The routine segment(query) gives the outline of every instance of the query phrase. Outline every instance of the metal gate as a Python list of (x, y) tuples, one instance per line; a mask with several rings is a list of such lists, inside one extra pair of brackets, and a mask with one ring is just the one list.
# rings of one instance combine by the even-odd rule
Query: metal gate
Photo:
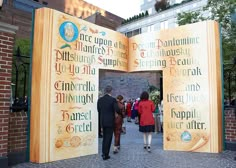
[(11, 92), (11, 106), (10, 108), (12, 112), (25, 111), (29, 110), (28, 109), (28, 91), (30, 64), (30, 56), (26, 56), (22, 55), (21, 56), (20, 49), (18, 46), (16, 54), (13, 55), (12, 73)]
[(236, 101), (235, 103), (236, 95), (236, 58), (235, 56), (233, 63), (231, 64), (224, 65), (224, 85), (225, 101), (225, 106), (236, 106)]

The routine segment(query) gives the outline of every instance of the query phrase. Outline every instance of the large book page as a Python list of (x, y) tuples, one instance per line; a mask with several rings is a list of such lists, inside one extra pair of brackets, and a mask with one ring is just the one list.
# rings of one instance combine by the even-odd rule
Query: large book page
[(120, 33), (101, 27), (58, 11), (46, 8), (36, 10), (34, 33), (34, 40), (32, 81), (31, 140), (31, 161), (41, 163), (98, 153), (98, 121), (97, 104), (99, 88), (99, 69), (104, 69), (131, 72), (138, 71), (163, 71), (164, 109), (164, 128), (163, 141), (165, 150), (171, 150), (205, 152), (220, 152), (222, 148), (221, 102), (222, 98), (221, 85), (219, 42), (219, 32), (217, 23), (211, 21), (182, 26), (177, 28), (141, 34), (129, 39)]
[(169, 150), (208, 152), (217, 152), (221, 150), (221, 136), (216, 142), (216, 138), (214, 129), (221, 130), (223, 126), (217, 124), (220, 118), (219, 112), (222, 108), (216, 109), (215, 107), (222, 103), (217, 101), (214, 93), (222, 91), (217, 90), (220, 78), (220, 74), (212, 73), (220, 69), (220, 64), (219, 60), (220, 54), (216, 52), (220, 49), (219, 42), (219, 30), (214, 21), (208, 21), (179, 27), (158, 32), (145, 33), (140, 35), (135, 36), (129, 39), (129, 71), (143, 71), (158, 70), (163, 71), (163, 81), (164, 123), (164, 149)]

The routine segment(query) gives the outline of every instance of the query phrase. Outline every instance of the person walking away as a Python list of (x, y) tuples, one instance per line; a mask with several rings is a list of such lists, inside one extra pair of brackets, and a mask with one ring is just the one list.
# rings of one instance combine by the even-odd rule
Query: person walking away
[(120, 139), (122, 130), (123, 118), (125, 114), (125, 110), (123, 102), (123, 97), (122, 95), (118, 95), (117, 97), (117, 101), (119, 109), (116, 113), (115, 118), (114, 136), (114, 147), (113, 154), (118, 153), (118, 152), (120, 148)]
[(131, 98), (127, 103), (126, 107), (127, 121), (127, 122), (131, 122), (131, 108), (132, 104), (131, 103)]
[(137, 98), (135, 101), (134, 107), (135, 119), (135, 124), (139, 124), (139, 119), (140, 117), (138, 111), (138, 106), (140, 99), (141, 98)]
[[(98, 136), (99, 138), (103, 138), (102, 128), (100, 122), (101, 120), (100, 113), (98, 113)], [(103, 95), (99, 94), (99, 98), (103, 97), (101, 96)]]
[(131, 107), (131, 119), (134, 120), (135, 120), (135, 108), (134, 110), (135, 102), (135, 98), (133, 102), (132, 100)]
[(159, 105), (157, 102), (157, 105), (156, 105), (154, 113), (153, 113), (155, 121), (155, 133), (158, 134), (156, 133), (161, 132), (161, 127), (160, 116), (159, 109)]
[(127, 105), (127, 101), (123, 101), (124, 106), (123, 117), (122, 128), (122, 132), (120, 133), (125, 134), (126, 134), (126, 120), (125, 119), (127, 115), (126, 110)]
[(102, 150), (102, 154), (103, 160), (105, 160), (110, 159), (110, 158), (109, 154), (111, 145), (114, 127), (115, 113), (115, 112), (120, 110), (119, 109), (117, 102), (115, 98), (111, 96), (112, 91), (112, 87), (111, 86), (107, 86), (105, 89), (105, 95), (102, 97), (98, 99), (97, 105), (97, 109), (100, 116), (100, 123), (103, 130)]
[(144, 144), (144, 149), (147, 149), (148, 152), (151, 152), (151, 146), (152, 136), (152, 132), (154, 132), (155, 127), (155, 123), (153, 115), (153, 113), (155, 110), (155, 106), (153, 102), (154, 101), (149, 100), (149, 96), (148, 92), (145, 91), (141, 93), (140, 100), (138, 107), (138, 112), (140, 115), (140, 120), (139, 131), (142, 132), (143, 132)]

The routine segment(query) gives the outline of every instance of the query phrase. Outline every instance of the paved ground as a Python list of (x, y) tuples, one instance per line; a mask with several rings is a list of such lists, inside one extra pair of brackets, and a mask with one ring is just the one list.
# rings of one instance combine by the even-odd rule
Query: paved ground
[[(219, 154), (199, 153), (180, 152), (170, 151), (164, 151), (162, 148), (162, 134), (154, 134), (153, 138), (152, 147), (152, 151), (153, 152), (149, 153), (143, 149), (143, 141), (142, 134), (138, 132), (138, 126), (133, 123), (127, 123), (127, 133), (124, 135), (122, 135), (121, 150), (118, 154), (113, 154), (111, 150), (110, 154), (112, 159), (106, 160), (102, 160), (101, 155), (101, 144), (99, 147), (99, 154), (95, 155), (87, 156), (65, 160), (44, 164), (23, 163), (13, 166), (15, 168), (236, 168), (236, 162), (233, 157), (236, 157), (236, 151), (225, 151)], [(99, 139), (100, 145), (103, 139)]]

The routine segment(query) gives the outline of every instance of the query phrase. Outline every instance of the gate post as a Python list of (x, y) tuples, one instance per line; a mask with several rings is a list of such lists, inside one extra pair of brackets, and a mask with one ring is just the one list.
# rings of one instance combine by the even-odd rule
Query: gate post
[(4, 168), (8, 167), (8, 140), (9, 120), (10, 107), (11, 85), (12, 69), (13, 49), (16, 31), (18, 27), (1, 22), (0, 23), (0, 117), (0, 145), (1, 143), (0, 150), (0, 164), (2, 168)]

